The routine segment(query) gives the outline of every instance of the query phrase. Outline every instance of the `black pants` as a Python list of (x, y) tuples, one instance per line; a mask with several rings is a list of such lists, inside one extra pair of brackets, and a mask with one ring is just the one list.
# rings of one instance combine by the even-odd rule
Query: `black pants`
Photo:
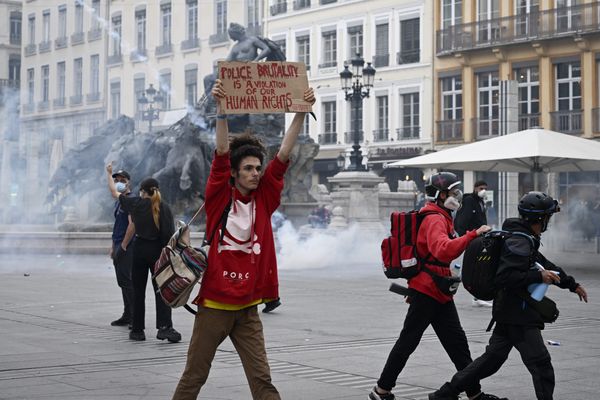
[(542, 338), (540, 329), (533, 327), (528, 327), (515, 325), (497, 324), (490, 338), (489, 343), (483, 355), (476, 359), (467, 367), (455, 374), (450, 383), (446, 383), (437, 393), (441, 395), (458, 395), (464, 387), (492, 375), (497, 372), (506, 360), (513, 347), (518, 350), (525, 365), (532, 376), (537, 400), (552, 400), (555, 383), (554, 372), (550, 355)]
[[(471, 357), (466, 336), (459, 319), (454, 301), (443, 304), (424, 294), (413, 291), (414, 295), (410, 295), (411, 301), (399, 338), (392, 349), (377, 384), (381, 388), (385, 390), (391, 390), (395, 385), (398, 377), (410, 356), (415, 350), (419, 343), (426, 328), (431, 324), (441, 343), (457, 370), (461, 370), (471, 363)], [(480, 386), (478, 381), (472, 381), (467, 390), (467, 395), (472, 396), (480, 393)]]
[[(133, 250), (133, 257), (132, 280), (134, 292), (133, 322), (132, 330), (139, 331), (145, 329), (145, 299), (146, 287), (149, 275), (151, 275), (154, 264), (159, 257), (162, 249), (159, 240), (154, 240), (150, 241), (136, 238)], [(164, 303), (159, 293), (156, 292), (157, 288), (154, 282), (152, 282), (154, 288), (156, 312), (156, 328), (167, 327), (172, 327), (171, 312), (171, 308)]]
[(123, 317), (127, 319), (131, 319), (133, 314), (133, 301), (132, 270), (132, 262), (133, 260), (131, 247), (124, 251), (121, 247), (121, 242), (113, 243), (113, 263), (115, 270), (117, 282), (118, 285), (121, 289), (124, 306)]

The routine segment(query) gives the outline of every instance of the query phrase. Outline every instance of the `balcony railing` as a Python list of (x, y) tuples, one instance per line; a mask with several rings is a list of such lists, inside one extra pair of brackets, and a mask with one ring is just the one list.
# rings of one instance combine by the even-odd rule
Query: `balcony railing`
[(172, 44), (170, 43), (164, 43), (161, 45), (156, 47), (155, 50), (155, 54), (157, 57), (160, 56), (172, 53)]
[(373, 66), (376, 67), (384, 67), (389, 66), (389, 54), (381, 54), (377, 55), (373, 55)]
[(66, 103), (66, 99), (63, 97), (61, 98), (57, 98), (53, 100), (53, 106), (56, 110), (56, 108), (61, 108), (65, 107)]
[(136, 49), (130, 53), (130, 61), (135, 62), (142, 62), (146, 60), (147, 58), (147, 50), (145, 49)]
[(20, 80), (6, 79), (0, 79), (0, 91), (2, 91), (8, 89), (12, 89), (16, 90), (19, 89), (20, 84)]
[(26, 46), (25, 47), (25, 55), (28, 56), (35, 54), (36, 54), (37, 48), (36, 44), (31, 44), (31, 43)]
[(37, 110), (40, 111), (45, 111), (49, 109), (49, 101), (47, 100), (43, 101), (38, 102), (37, 106)]
[(397, 53), (397, 63), (401, 65), (401, 64), (416, 63), (420, 61), (420, 52), (419, 48), (414, 50), (408, 50), (402, 51)]
[(499, 135), (499, 120), (491, 118), (472, 118), (472, 128), (475, 133), (476, 139), (485, 139), (497, 136)]
[(9, 43), (12, 45), (21, 45), (21, 38), (22, 38), (20, 34), (18, 35), (13, 35), (11, 34), (9, 39)]
[(567, 110), (565, 111), (561, 111), (551, 112), (551, 118), (552, 124), (551, 128), (552, 130), (568, 134), (581, 134), (583, 130), (582, 127), (583, 114), (583, 110)]
[(67, 47), (68, 43), (68, 39), (65, 35), (64, 37), (60, 37), (55, 39), (55, 49), (59, 49)]
[(33, 103), (27, 103), (23, 105), (22, 108), (23, 113), (30, 113), (34, 112), (35, 108), (35, 104)]
[(320, 0), (320, 4), (322, 5), (331, 4), (337, 2), (337, 0)]
[(74, 95), (70, 97), (70, 105), (72, 106), (77, 105), (81, 105), (83, 101), (83, 96), (81, 95)]
[(436, 47), (437, 55), (451, 54), (451, 53), (488, 47), (506, 45), (512, 45), (519, 42), (527, 42), (535, 40), (541, 40), (592, 33), (600, 31), (600, 14), (597, 1), (589, 3), (511, 16), (455, 25), (445, 29), (437, 31)]
[(318, 137), (318, 141), (320, 145), (337, 144), (337, 133), (325, 133), (323, 134), (319, 134)]
[(91, 93), (87, 94), (86, 99), (87, 103), (92, 103), (97, 102), (99, 101), (101, 97), (99, 92), (94, 92), (96, 93)]
[(285, 2), (280, 2), (275, 4), (270, 7), (270, 14), (273, 16), (285, 13), (287, 12), (287, 1), (283, 1)]
[(181, 50), (187, 50), (196, 49), (200, 48), (200, 42), (199, 38), (195, 37), (196, 38), (190, 38), (185, 40), (181, 42)]
[(39, 53), (42, 53), (47, 52), (51, 50), (51, 41), (44, 41), (39, 43), (38, 48)]
[[(350, 144), (354, 143), (354, 140), (355, 132), (346, 132), (345, 131), (344, 136), (345, 143), (349, 143)], [(361, 130), (359, 133), (358, 139), (359, 143), (364, 141), (364, 131)]]
[(118, 53), (117, 54), (113, 54), (107, 57), (107, 65), (110, 65), (121, 64), (123, 59), (122, 54)]
[(592, 115), (593, 119), (592, 124), (592, 128), (594, 133), (600, 133), (600, 108), (593, 108), (592, 111)]
[(403, 126), (405, 127), (398, 128), (397, 131), (397, 139), (399, 140), (403, 140), (418, 139), (420, 136), (420, 126)]
[(463, 119), (457, 120), (447, 120), (437, 121), (437, 137), (438, 141), (455, 141), (463, 139)]
[(209, 36), (209, 44), (211, 45), (215, 45), (225, 43), (227, 43), (229, 39), (228, 38), (228, 33), (225, 31), (221, 32), (219, 32)]
[(308, 8), (312, 7), (311, 6), (311, 1), (309, 0), (294, 0), (293, 3), (293, 8), (294, 10), (298, 10)]
[(373, 130), (373, 141), (376, 142), (382, 142), (389, 141), (389, 129), (376, 129), (378, 130)]
[(85, 36), (84, 32), (76, 32), (71, 35), (71, 45), (75, 45), (79, 44), (84, 43)]
[(329, 68), (333, 67), (337, 67), (337, 61), (327, 61), (318, 65), (319, 69)]
[(96, 28), (89, 30), (87, 34), (87, 38), (88, 42), (94, 41), (100, 39), (102, 34), (102, 29), (100, 28)]
[(518, 123), (519, 123), (518, 128), (520, 130), (524, 130), (540, 126), (540, 114), (520, 114)]

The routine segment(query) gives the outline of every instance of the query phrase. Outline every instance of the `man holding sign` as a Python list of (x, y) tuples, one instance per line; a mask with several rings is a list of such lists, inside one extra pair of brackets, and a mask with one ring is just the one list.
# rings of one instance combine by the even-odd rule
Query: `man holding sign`
[[(258, 139), (249, 135), (237, 136), (230, 141), (227, 120), (224, 113), (226, 98), (231, 94), (226, 88), (234, 73), (239, 77), (249, 71), (235, 70), (226, 82), (221, 80), (222, 70), (211, 92), (219, 104), (216, 129), (216, 150), (206, 188), (207, 238), (211, 243), (209, 254), (209, 267), (205, 273), (198, 297), (194, 301), (198, 306), (185, 369), (173, 396), (173, 400), (196, 399), (207, 379), (212, 361), (218, 346), (229, 336), (240, 357), (249, 384), (253, 399), (266, 400), (280, 400), (280, 395), (272, 383), (265, 347), (262, 324), (257, 309), (257, 305), (278, 298), (278, 281), (274, 242), (270, 219), (279, 205), (290, 154), (300, 132), (306, 112), (297, 112), (283, 139), (276, 157), (262, 170), (265, 149)], [(302, 102), (310, 106), (315, 102), (314, 91), (310, 88), (303, 91)]]

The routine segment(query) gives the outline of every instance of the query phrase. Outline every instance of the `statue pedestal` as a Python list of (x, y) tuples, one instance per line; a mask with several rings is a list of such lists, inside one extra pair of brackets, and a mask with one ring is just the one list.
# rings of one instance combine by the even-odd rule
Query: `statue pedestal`
[(377, 175), (371, 171), (343, 171), (328, 179), (332, 186), (331, 197), (333, 207), (342, 207), (345, 219), (351, 224), (355, 223), (360, 225), (361, 229), (373, 232), (385, 232), (385, 228), (381, 222), (379, 215), (379, 184), (383, 182), (384, 178)]

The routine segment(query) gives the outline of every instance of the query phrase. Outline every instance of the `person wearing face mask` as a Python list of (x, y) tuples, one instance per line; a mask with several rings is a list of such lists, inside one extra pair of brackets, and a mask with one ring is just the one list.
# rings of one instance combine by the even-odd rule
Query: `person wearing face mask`
[[(484, 180), (477, 180), (474, 185), (473, 192), (465, 195), (462, 203), (462, 207), (457, 211), (454, 222), (455, 228), (457, 233), (462, 236), (469, 230), (477, 229), (479, 227), (483, 225), (487, 225), (487, 219), (485, 202), (486, 198), (487, 184)], [(473, 298), (472, 301), (472, 305), (476, 307), (493, 307), (491, 302)]]
[[(536, 301), (532, 299), (527, 289), (529, 285), (539, 283), (554, 284), (563, 289), (567, 289), (579, 296), (580, 301), (587, 301), (587, 292), (574, 278), (545, 258), (539, 251), (541, 235), (547, 228), (553, 214), (560, 211), (559, 203), (545, 193), (532, 191), (523, 196), (518, 205), (519, 218), (509, 218), (504, 221), (502, 229), (509, 232), (519, 232), (507, 238), (502, 248), (494, 283), (498, 290), (494, 300), (492, 315), (496, 324), (483, 355), (458, 372), (438, 390), (428, 396), (430, 400), (458, 400), (458, 396), (462, 390), (497, 372), (507, 359), (513, 347), (517, 349), (525, 366), (531, 374), (537, 400), (552, 400), (555, 384), (554, 372), (550, 356), (541, 334), (545, 324), (541, 314), (536, 308)], [(542, 269), (533, 265), (540, 264)]]
[[(132, 272), (133, 302), (132, 328), (129, 334), (129, 340), (141, 341), (145, 340), (145, 296), (148, 277), (160, 255), (161, 251), (175, 231), (173, 216), (169, 206), (162, 200), (158, 181), (153, 178), (146, 178), (140, 184), (140, 196), (127, 196), (117, 190), (117, 186), (111, 178), (113, 165), (109, 164), (106, 168), (110, 192), (114, 198), (118, 200), (121, 207), (130, 214), (132, 221), (135, 225), (135, 239), (132, 251)], [(172, 342), (180, 342), (181, 334), (172, 327), (171, 308), (165, 304), (157, 289), (156, 285), (153, 280), (156, 316), (157, 339)]]
[[(124, 309), (121, 317), (111, 322), (112, 326), (131, 326), (133, 301), (133, 291), (131, 279), (132, 253), (129, 249), (130, 244), (135, 232), (135, 227), (131, 220), (129, 213), (122, 208), (118, 201), (115, 201), (114, 212), (115, 221), (112, 234), (112, 245), (110, 251), (110, 256), (113, 261), (118, 285), (121, 289), (123, 301)], [(130, 183), (130, 176), (128, 172), (124, 170), (120, 170), (111, 174), (111, 177), (117, 191), (129, 197), (131, 196)]]
[[(486, 225), (481, 226), (476, 230), (471, 230), (456, 238), (451, 213), (460, 208), (462, 198), (461, 183), (455, 174), (448, 172), (440, 172), (429, 177), (425, 187), (427, 203), (419, 212), (423, 219), (418, 230), (416, 247), (421, 266), (421, 271), (407, 282), (411, 293), (407, 299), (409, 306), (400, 336), (391, 351), (377, 384), (368, 396), (369, 400), (391, 400), (395, 398), (391, 391), (410, 356), (416, 349), (425, 330), (430, 324), (457, 370), (463, 369), (472, 362), (466, 335), (460, 323), (452, 292), (443, 286), (444, 279), (451, 276), (450, 263), (460, 255), (474, 238), (489, 231), (490, 227)], [(485, 400), (499, 399), (498, 397), (483, 393), (478, 382), (472, 381), (466, 388), (466, 392), (470, 399)]]

